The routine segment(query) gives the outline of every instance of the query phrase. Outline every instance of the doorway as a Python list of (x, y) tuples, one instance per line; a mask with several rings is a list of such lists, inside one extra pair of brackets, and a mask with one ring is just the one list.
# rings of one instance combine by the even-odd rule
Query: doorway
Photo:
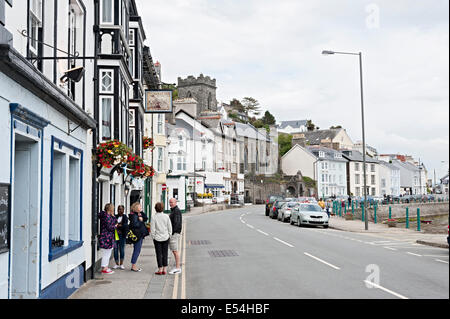
[(16, 134), (14, 146), (14, 166), (12, 174), (13, 194), (12, 198), (13, 208), (12, 212), (11, 255), (10, 293), (12, 299), (34, 299), (39, 297), (39, 256), (40, 194), (40, 156), (39, 147), (40, 143), (31, 139)]

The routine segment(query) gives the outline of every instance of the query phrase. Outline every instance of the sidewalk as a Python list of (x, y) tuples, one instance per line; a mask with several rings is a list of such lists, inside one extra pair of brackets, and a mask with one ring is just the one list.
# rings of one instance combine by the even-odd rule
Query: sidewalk
[[(140, 256), (136, 265), (144, 270), (140, 272), (132, 272), (130, 262), (133, 249), (133, 245), (126, 245), (125, 252), (125, 260), (124, 262), (125, 270), (118, 269), (114, 270), (114, 274), (106, 275), (100, 273), (96, 273), (96, 279), (90, 280), (81, 287), (69, 299), (171, 299), (176, 275), (170, 275), (160, 276), (154, 274), (157, 269), (156, 257), (153, 242), (149, 236), (144, 241)], [(174, 261), (173, 255), (169, 250), (169, 264), (168, 271), (172, 270)], [(115, 265), (113, 256), (109, 264), (111, 268)]]
[(391, 228), (384, 224), (369, 222), (368, 231), (365, 230), (365, 223), (360, 220), (346, 220), (342, 217), (335, 216), (331, 216), (329, 223), (329, 228), (345, 231), (367, 234), (375, 237), (379, 237), (391, 239), (410, 239), (420, 244), (443, 248), (449, 248), (447, 241), (447, 234), (425, 234), (423, 231), (419, 232), (417, 230), (413, 229), (400, 228), (396, 227)]

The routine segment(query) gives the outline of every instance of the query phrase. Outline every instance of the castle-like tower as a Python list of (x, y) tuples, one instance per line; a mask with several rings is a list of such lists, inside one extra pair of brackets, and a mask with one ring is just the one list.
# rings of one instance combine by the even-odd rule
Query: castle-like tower
[(212, 79), (208, 76), (205, 77), (202, 73), (197, 79), (193, 76), (189, 76), (185, 79), (178, 77), (178, 96), (180, 99), (187, 98), (193, 98), (198, 102), (197, 113), (197, 117), (201, 113), (207, 111), (212, 111), (217, 112), (217, 108), (216, 89), (217, 91), (216, 83), (216, 79)]

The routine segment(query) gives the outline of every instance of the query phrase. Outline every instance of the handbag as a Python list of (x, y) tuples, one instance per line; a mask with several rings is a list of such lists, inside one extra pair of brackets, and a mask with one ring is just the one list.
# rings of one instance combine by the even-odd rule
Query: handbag
[(121, 240), (120, 239), (116, 228), (115, 230), (115, 240), (117, 241)]
[(127, 244), (131, 244), (136, 242), (138, 241), (138, 237), (134, 234), (132, 230), (129, 230), (128, 234), (127, 235), (126, 240)]

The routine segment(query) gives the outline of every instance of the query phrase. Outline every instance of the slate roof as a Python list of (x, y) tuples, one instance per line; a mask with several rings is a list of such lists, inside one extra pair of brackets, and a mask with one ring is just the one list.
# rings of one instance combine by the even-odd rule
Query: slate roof
[(309, 141), (309, 145), (318, 145), (320, 144), (322, 140), (327, 139), (333, 140), (336, 136), (342, 129), (331, 129), (327, 130), (324, 130), (310, 131), (302, 133), (305, 137), (305, 142), (308, 143)]
[(282, 121), (278, 127), (280, 129), (284, 129), (288, 126), (292, 127), (293, 128), (299, 128), (302, 126), (306, 126), (307, 122), (307, 120), (297, 120), (295, 121)]
[(309, 146), (305, 148), (319, 159), (319, 153), (319, 152), (323, 152), (325, 153), (325, 157), (321, 157), (320, 159), (323, 160), (328, 160), (342, 162), (347, 162), (348, 160), (342, 156), (341, 158), (336, 158), (335, 155), (337, 154), (341, 154), (341, 153), (333, 149), (328, 148), (324, 147), (313, 147)]
[(238, 136), (242, 136), (250, 138), (255, 139), (270, 141), (270, 140), (267, 136), (262, 134), (254, 127), (252, 125), (236, 122), (236, 131)]
[[(343, 150), (341, 152), (344, 158), (348, 159), (349, 161), (358, 162), (363, 162), (363, 155), (361, 152), (354, 150)], [(366, 156), (366, 163), (379, 163), (379, 161), (367, 155)]]

